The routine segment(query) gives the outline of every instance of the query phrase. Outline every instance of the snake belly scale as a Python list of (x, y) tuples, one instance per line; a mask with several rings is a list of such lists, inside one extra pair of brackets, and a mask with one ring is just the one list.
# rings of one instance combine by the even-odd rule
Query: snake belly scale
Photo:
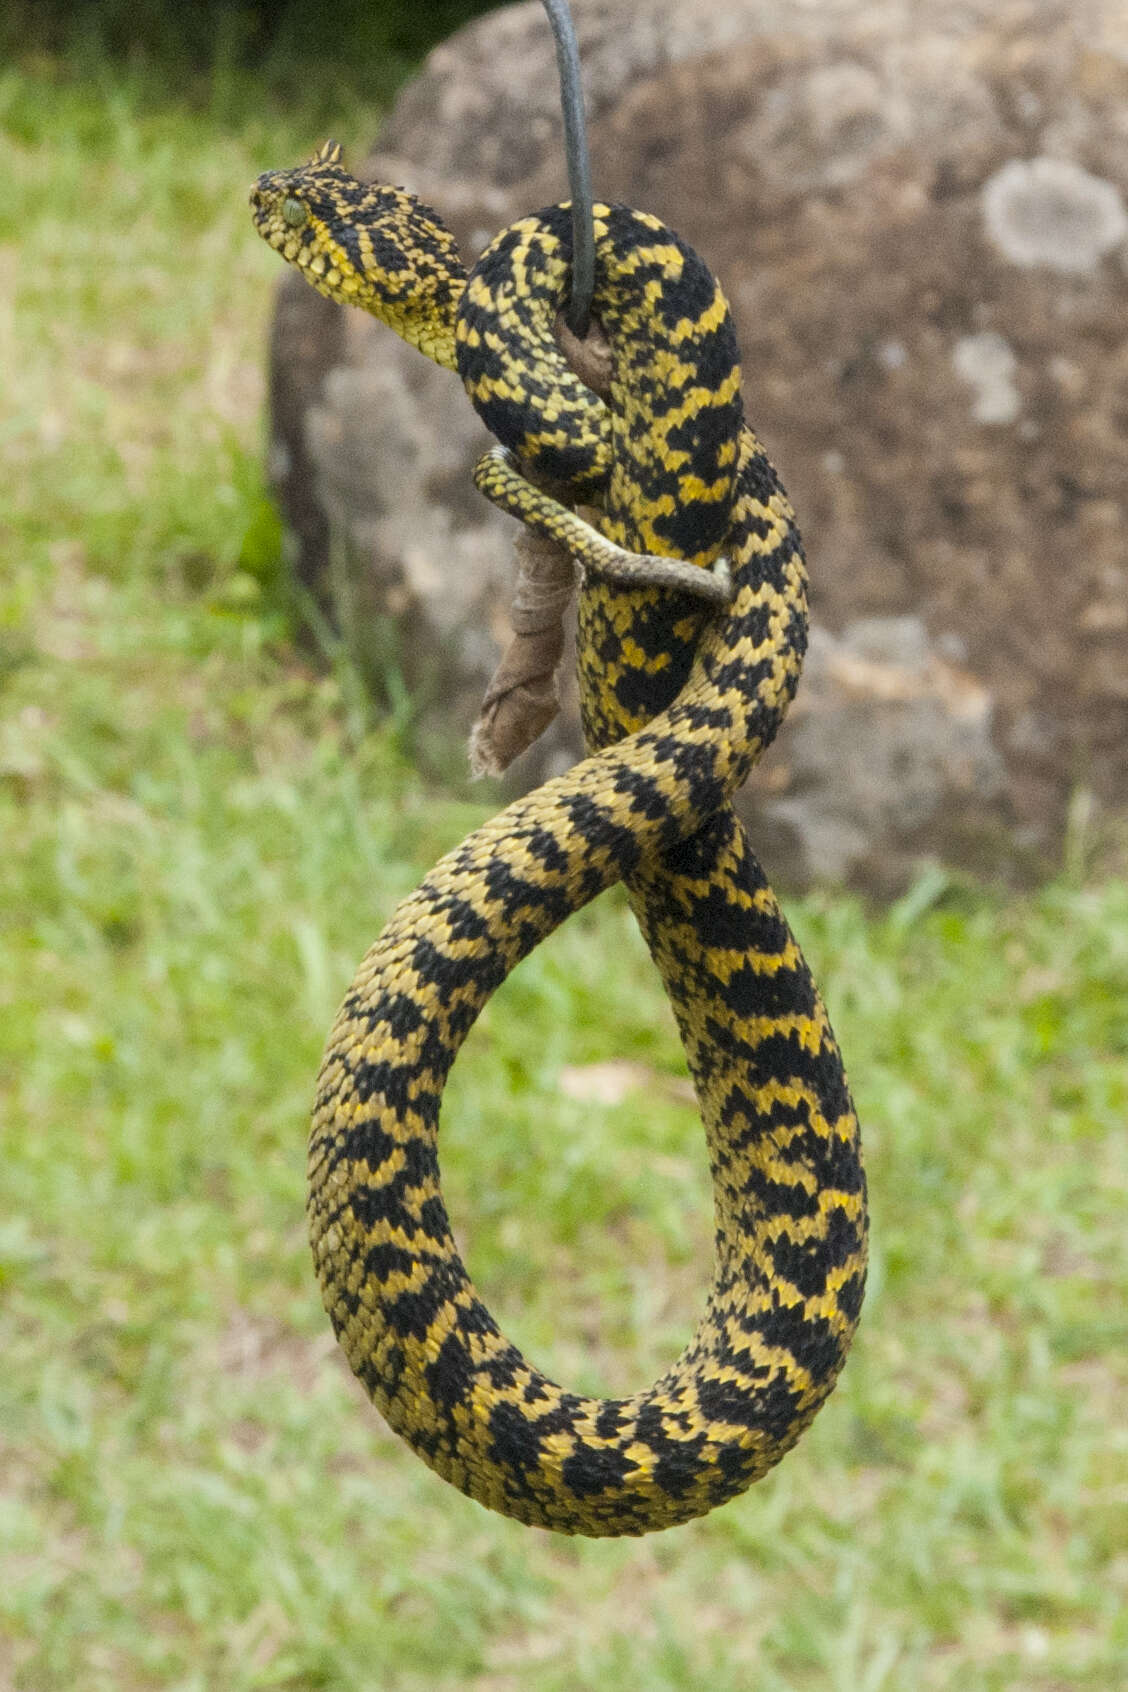
[[(776, 729), (793, 693), (806, 641), (806, 571), (789, 502), (742, 412), (736, 342), (723, 294), (700, 259), (656, 219), (623, 207), (596, 205), (597, 284), (593, 310), (611, 342), (613, 375), (606, 404), (581, 383), (560, 354), (553, 327), (569, 286), (569, 208), (553, 206), (502, 231), (467, 275), (438, 216), (404, 191), (358, 183), (330, 143), (305, 167), (263, 175), (250, 196), (258, 231), (327, 296), (364, 306), (461, 378), (482, 419), (517, 462), (489, 454), (475, 476), (487, 495), (566, 542), (583, 565), (577, 656), (588, 758), (490, 820), (441, 861), (399, 907), (363, 961), (332, 1028), (320, 1074), (309, 1154), (310, 1236), (325, 1305), (352, 1367), (385, 1417), (432, 1469), (481, 1503), (531, 1525), (594, 1536), (639, 1534), (689, 1520), (744, 1490), (792, 1447), (834, 1385), (858, 1320), (865, 1280), (866, 1202), (858, 1132), (839, 1052), (810, 972), (729, 801)], [(647, 1391), (611, 1400), (577, 1396), (545, 1377), (506, 1340), (476, 1292), (455, 1246), (440, 1188), (437, 1139), (443, 1080), (484, 1002), (517, 963), (571, 913), (621, 879), (677, 1019), (706, 1130), (715, 1196), (714, 1272), (705, 1312), (682, 1357)], [(680, 587), (622, 585), (612, 573), (617, 548), (708, 568), (727, 559), (732, 599), (720, 613)], [(522, 470), (569, 491), (560, 504), (525, 481)], [(579, 501), (597, 509), (593, 527), (569, 510)]]

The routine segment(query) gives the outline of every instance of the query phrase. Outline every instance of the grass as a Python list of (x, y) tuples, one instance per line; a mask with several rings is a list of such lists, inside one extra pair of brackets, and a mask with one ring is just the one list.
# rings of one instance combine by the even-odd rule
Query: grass
[(459, 27), (505, 0), (349, 0), (335, 0), (331, 8), (316, 0), (195, 0), (191, 6), (171, 6), (162, 0), (7, 0), (0, 12), (0, 62), (36, 54), (90, 77), (92, 71), (110, 81), (118, 79), (123, 62), (157, 99), (191, 103), (230, 116), (265, 100), (277, 107), (297, 101), (307, 114), (340, 119), (343, 101), (386, 99), (424, 53)]
[[(47, 62), (0, 76), (0, 407), (0, 831), (0, 1428), (0, 1686), (7, 1692), (251, 1692), (630, 1689), (734, 1692), (1111, 1692), (1128, 1682), (1128, 1193), (1128, 890), (1075, 875), (1024, 900), (927, 881), (886, 914), (831, 895), (792, 904), (846, 1050), (866, 1131), (876, 1251), (862, 1331), (838, 1392), (798, 1450), (750, 1495), (695, 1525), (633, 1544), (560, 1541), (491, 1517), (436, 1480), (383, 1428), (338, 1358), (313, 1283), (303, 1225), (305, 1119), (324, 1032), (357, 958), (398, 896), (482, 811), (429, 793), (346, 684), (295, 656), (278, 576), (279, 533), (259, 476), (263, 343), (276, 262), (249, 230), (244, 193), (256, 170), (300, 156), (319, 135), (298, 109), (247, 104), (251, 116), (154, 103), (130, 77), (85, 84)], [(443, 1124), (446, 1186), (470, 1264), (508, 1329), (551, 1372), (587, 1389), (631, 1389), (657, 1373), (687, 1334), (706, 1282), (709, 1199), (701, 1140), (664, 1003), (622, 902), (612, 896), (571, 922), (502, 989), (456, 1067)], [(350, 106), (337, 127), (366, 140), (375, 114)]]

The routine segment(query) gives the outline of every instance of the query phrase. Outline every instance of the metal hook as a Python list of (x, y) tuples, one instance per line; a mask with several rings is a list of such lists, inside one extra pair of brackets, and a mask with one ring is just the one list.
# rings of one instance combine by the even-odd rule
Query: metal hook
[(565, 315), (569, 326), (581, 339), (587, 331), (594, 288), (595, 250), (591, 176), (578, 45), (573, 22), (567, 0), (543, 0), (554, 35), (561, 94), (568, 176), (571, 196), (573, 231), (573, 253), (571, 297)]

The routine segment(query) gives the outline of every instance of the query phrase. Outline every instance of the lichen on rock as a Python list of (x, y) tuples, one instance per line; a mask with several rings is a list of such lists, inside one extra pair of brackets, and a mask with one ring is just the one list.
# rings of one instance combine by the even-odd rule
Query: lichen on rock
[(1011, 262), (1026, 267), (1044, 266), (1064, 274), (1086, 274), (1128, 237), (1128, 213), (1117, 185), (1094, 175), (1069, 160), (1041, 156), (1031, 160), (1011, 159), (988, 180), (983, 191), (983, 210), (987, 231), (998, 250)]

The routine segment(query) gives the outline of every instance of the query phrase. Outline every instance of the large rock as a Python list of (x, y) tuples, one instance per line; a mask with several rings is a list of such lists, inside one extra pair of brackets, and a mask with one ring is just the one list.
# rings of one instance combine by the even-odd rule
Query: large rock
[[(977, 867), (1052, 861), (1072, 794), (1084, 787), (1109, 808), (1128, 804), (1128, 18), (1123, 0), (964, 0), (939, 9), (905, 0), (688, 0), (576, 0), (598, 193), (656, 210), (706, 255), (732, 300), (743, 348), (747, 410), (777, 460), (801, 517), (812, 567), (815, 642), (793, 715), (741, 800), (752, 830), (782, 880), (828, 876), (896, 887), (923, 854)], [(472, 492), (468, 470), (486, 441), (458, 385), (369, 319), (325, 304), (294, 274), (281, 287), (273, 351), (274, 473), (305, 583), (346, 582), (347, 623), (362, 654), (417, 694), (423, 735), (432, 745), (465, 729), (504, 637), (511, 527)], [(491, 14), (437, 50), (397, 104), (364, 173), (410, 186), (445, 213), (469, 257), (506, 221), (565, 192), (552, 46), (539, 2)], [(528, 784), (577, 755), (579, 733), (571, 710), (517, 768)]]

